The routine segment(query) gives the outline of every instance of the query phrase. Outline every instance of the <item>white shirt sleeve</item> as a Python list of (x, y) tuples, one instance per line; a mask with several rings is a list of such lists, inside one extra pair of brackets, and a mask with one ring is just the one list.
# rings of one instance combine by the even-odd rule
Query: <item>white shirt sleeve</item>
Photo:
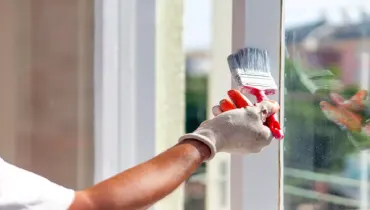
[(6, 162), (0, 158), (0, 210), (67, 210), (73, 201), (75, 193), (73, 190), (67, 189), (31, 172), (19, 168)]

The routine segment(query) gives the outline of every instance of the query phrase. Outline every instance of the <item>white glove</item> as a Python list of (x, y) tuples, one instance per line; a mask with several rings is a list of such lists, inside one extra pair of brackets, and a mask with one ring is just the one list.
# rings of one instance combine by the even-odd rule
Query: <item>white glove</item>
[(273, 138), (269, 128), (263, 125), (267, 117), (275, 113), (279, 109), (279, 105), (275, 102), (271, 101), (262, 101), (264, 102), (258, 103), (254, 106), (248, 106), (244, 108), (233, 109), (220, 114), (212, 119), (202, 122), (199, 128), (192, 133), (186, 134), (179, 139), (180, 142), (186, 139), (193, 139), (198, 140), (206, 144), (211, 149), (211, 155), (209, 159), (212, 159), (217, 152), (223, 152), (241, 154), (259, 153), (259, 152), (270, 143)]

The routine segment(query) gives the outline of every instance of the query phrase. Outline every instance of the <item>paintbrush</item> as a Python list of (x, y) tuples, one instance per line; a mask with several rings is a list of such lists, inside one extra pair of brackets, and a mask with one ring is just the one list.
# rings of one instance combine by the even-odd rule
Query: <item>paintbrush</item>
[[(277, 86), (271, 74), (270, 69), (270, 64), (268, 52), (265, 50), (250, 47), (242, 49), (235, 53), (228, 56), (227, 58), (232, 77), (240, 90), (244, 94), (248, 93), (254, 95), (256, 98), (258, 103), (264, 100), (268, 100), (267, 95), (271, 95), (276, 93)], [(269, 127), (273, 135), (276, 139), (280, 140), (284, 138), (284, 136), (279, 123), (274, 115), (270, 115), (266, 120), (265, 125)]]

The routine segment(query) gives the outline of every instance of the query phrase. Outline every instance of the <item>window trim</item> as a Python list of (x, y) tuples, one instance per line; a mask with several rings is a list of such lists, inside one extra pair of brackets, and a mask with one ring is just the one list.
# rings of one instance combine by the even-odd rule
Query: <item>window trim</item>
[(94, 61), (94, 125), (95, 159), (94, 182), (99, 182), (152, 157), (156, 155), (155, 120), (155, 83), (156, 79), (155, 72), (155, 48), (156, 0), (149, 3), (132, 0), (95, 0), (95, 29), (94, 34), (95, 38)]
[(119, 123), (115, 114), (118, 113), (118, 86), (118, 54), (115, 50), (115, 45), (119, 42), (118, 35), (118, 29), (116, 26), (118, 23), (118, 2), (115, 0), (96, 0), (94, 12), (95, 19), (94, 44), (94, 144), (94, 183), (99, 182), (118, 172), (118, 150), (114, 148), (118, 148), (118, 127)]
[[(185, 103), (185, 95), (177, 94), (184, 90), (185, 80), (185, 70), (182, 66), (184, 62), (181, 33), (182, 15), (177, 19), (172, 17), (183, 13), (182, 0), (173, 0), (169, 3), (163, 0), (147, 1), (125, 0), (95, 0), (95, 37), (94, 62), (95, 67), (94, 78), (95, 95), (94, 120), (95, 161), (94, 182), (99, 182), (116, 174), (150, 159), (160, 152), (177, 143), (178, 137), (184, 133)], [(183, 186), (149, 209), (173, 209), (182, 210), (184, 205)], [(174, 99), (168, 107), (169, 98)], [(175, 84), (177, 88), (166, 88)], [(164, 133), (167, 128), (170, 132)], [(169, 75), (164, 73), (170, 71)]]
[[(270, 98), (280, 102), (281, 110), (279, 114), (279, 118), (282, 126), (284, 117), (283, 112), (283, 86), (284, 82), (283, 77), (284, 47), (283, 8), (283, 0), (278, 1), (274, 0), (235, 0), (233, 5), (232, 36), (232, 50), (233, 52), (245, 46), (250, 46), (259, 47), (268, 50), (271, 58), (271, 72), (278, 85), (279, 90), (276, 95)], [(259, 209), (283, 209), (283, 155), (282, 151), (283, 142), (273, 141), (270, 146), (265, 149), (262, 153), (255, 155), (251, 155), (244, 157), (232, 155), (231, 160), (231, 209), (236, 210)], [(270, 9), (272, 8), (281, 8), (279, 9)], [(262, 182), (264, 187), (260, 186)]]
[[(152, 89), (137, 84), (142, 77), (144, 69), (148, 67), (155, 73), (155, 17), (152, 22), (142, 18), (140, 14), (148, 13), (155, 16), (156, 1), (145, 5), (134, 0), (121, 1), (117, 0), (95, 0), (95, 53), (94, 57), (95, 73), (94, 83), (95, 105), (94, 109), (95, 117), (95, 176), (94, 181), (98, 182), (115, 174), (139, 162), (155, 155), (155, 115), (146, 117), (146, 123), (140, 123), (141, 115), (138, 111), (140, 103), (135, 95), (143, 93), (151, 99), (145, 103), (145, 107), (155, 107), (155, 75), (144, 76)], [(282, 156), (279, 151), (282, 144), (274, 140), (271, 145), (260, 154), (245, 157), (231, 156), (231, 179), (230, 202), (232, 210), (257, 209), (282, 209)], [(284, 55), (281, 44), (283, 39), (282, 18), (282, 10), (270, 10), (264, 13), (267, 8), (282, 8), (282, 1), (266, 0), (232, 0), (231, 37), (222, 43), (229, 42), (231, 47), (227, 51), (234, 51), (246, 45), (265, 48), (270, 52), (272, 68), (272, 74), (279, 84), (280, 92), (271, 99), (283, 101), (283, 96), (281, 86), (283, 84), (282, 69), (283, 62), (280, 58)], [(151, 137), (145, 139), (137, 128), (138, 123), (142, 126), (146, 126), (150, 132), (144, 135)], [(150, 33), (139, 33), (149, 26)], [(271, 187), (260, 188), (260, 183), (267, 184)], [(123, 122), (134, 122), (128, 126)], [(280, 120), (284, 114), (280, 111)], [(237, 17), (245, 17), (243, 20)], [(140, 54), (140, 62), (137, 60)], [(145, 148), (139, 146), (145, 144)], [(241, 28), (243, 33), (239, 33)], [(131, 97), (129, 101), (126, 97)]]

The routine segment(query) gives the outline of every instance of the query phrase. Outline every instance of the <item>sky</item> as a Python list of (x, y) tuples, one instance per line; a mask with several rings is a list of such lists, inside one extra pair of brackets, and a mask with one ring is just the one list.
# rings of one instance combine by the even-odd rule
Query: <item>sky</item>
[[(341, 21), (345, 10), (351, 19), (355, 20), (359, 18), (359, 11), (363, 10), (370, 14), (370, 0), (285, 0), (285, 24), (287, 27), (301, 24), (302, 23), (315, 20), (319, 18), (324, 14), (330, 21), (335, 22)], [(184, 41), (183, 41), (185, 49), (189, 50), (194, 49), (205, 49), (209, 48), (211, 40), (211, 33), (212, 7), (212, 0), (184, 0), (185, 3), (184, 8), (185, 13), (184, 16)]]

